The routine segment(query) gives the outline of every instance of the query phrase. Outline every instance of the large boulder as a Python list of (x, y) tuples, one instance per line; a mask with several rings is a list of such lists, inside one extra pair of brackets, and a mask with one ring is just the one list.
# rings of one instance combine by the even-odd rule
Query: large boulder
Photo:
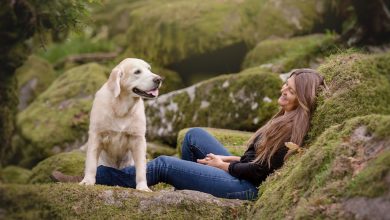
[(335, 41), (337, 37), (336, 35), (326, 34), (315, 34), (305, 36), (289, 38), (275, 38), (262, 41), (256, 45), (256, 47), (247, 54), (243, 63), (243, 68), (247, 68), (256, 66), (260, 66), (271, 69), (274, 72), (289, 72), (291, 69), (307, 67), (314, 67), (320, 63), (324, 57), (335, 48)]
[(28, 182), (36, 184), (39, 183), (49, 183), (53, 182), (50, 177), (51, 173), (56, 170), (68, 175), (83, 176), (84, 172), (85, 162), (85, 153), (78, 150), (68, 152), (60, 153), (45, 159), (37, 164), (32, 170)]
[[(84, 174), (85, 162), (86, 153), (80, 150), (75, 150), (73, 151), (56, 154), (45, 159), (39, 162), (30, 172), (27, 182), (36, 184), (39, 183), (48, 183), (52, 182), (50, 176), (52, 172), (56, 170), (68, 175), (82, 176)], [(152, 159), (157, 157), (161, 155), (174, 155), (176, 152), (174, 148), (165, 145), (160, 143), (147, 143), (147, 153), (148, 159)], [(3, 181), (8, 183), (10, 181)]]
[[(250, 132), (246, 132), (235, 130), (224, 129), (212, 128), (206, 128), (206, 127), (202, 129), (204, 129), (219, 141), (232, 155), (239, 156), (243, 155), (247, 148), (247, 145), (246, 145), (248, 141), (254, 133)], [(185, 134), (188, 132), (189, 128), (185, 128), (187, 129), (182, 129), (179, 133), (177, 139), (177, 152), (181, 155), (181, 149)]]
[(251, 211), (250, 219), (387, 219), (390, 200), (390, 116), (386, 115), (369, 115), (351, 119), (329, 128), (302, 154), (295, 155), (288, 159), (284, 166), (265, 181), (260, 187), (259, 198)]
[(41, 93), (49, 87), (49, 86), (56, 77), (56, 73), (50, 63), (43, 59), (34, 55), (31, 55), (22, 66), (17, 69), (15, 73), (18, 83), (18, 93), (19, 101), (18, 110), (20, 111), (24, 109)]
[(24, 141), (19, 141), (17, 148), (19, 151), (19, 164), (26, 166), (31, 166), (35, 164), (39, 161), (49, 156), (60, 152), (67, 151), (77, 148), (86, 141), (86, 135), (89, 123), (89, 114), (94, 96), (95, 92), (99, 89), (106, 80), (109, 72), (106, 68), (95, 63), (91, 63), (74, 68), (64, 73), (54, 81), (48, 89), (44, 92), (27, 108), (18, 114), (17, 119), (17, 126)]
[(178, 133), (181, 129), (189, 127), (200, 126), (252, 131), (257, 129), (273, 115), (278, 110), (277, 100), (282, 82), (278, 75), (273, 73), (265, 72), (260, 68), (253, 68), (244, 71), (238, 74), (234, 74), (219, 76), (184, 89), (160, 96), (157, 100), (146, 101), (147, 127), (147, 134), (150, 139), (158, 139), (174, 145)]
[(319, 72), (324, 76), (329, 87), (329, 91), (320, 95), (317, 104), (318, 106), (312, 118), (312, 127), (309, 133), (310, 141), (323, 132), (328, 127), (340, 123), (352, 117), (366, 115), (375, 113), (380, 114), (390, 114), (390, 52), (385, 53), (370, 55), (355, 53), (349, 53), (332, 56), (324, 64), (319, 67)]
[(27, 183), (31, 175), (31, 170), (26, 169), (21, 167), (10, 165), (12, 166), (8, 166), (0, 170), (0, 183), (8, 183), (25, 184)]
[(126, 12), (130, 22), (127, 28), (127, 39), (134, 52), (164, 65), (174, 63), (194, 55), (207, 53), (242, 42), (256, 42), (271, 36), (290, 36), (294, 34), (308, 32), (312, 30), (314, 26), (322, 22), (322, 17), (328, 8), (326, 1), (267, 1), (259, 2), (254, 0), (246, 1), (222, 1), (216, 0), (210, 1), (206, 4), (200, 0), (191, 1), (181, 0), (175, 0), (165, 4), (160, 1), (148, 1), (136, 2), (131, 10)]
[(162, 85), (159, 90), (159, 94), (161, 95), (177, 90), (181, 89), (185, 87), (182, 79), (178, 73), (174, 71), (155, 65), (152, 62), (152, 72), (164, 78)]
[(205, 5), (203, 0), (176, 0), (167, 2), (162, 0), (154, 1), (120, 1), (108, 1), (103, 8), (97, 9), (94, 17), (100, 33), (104, 33), (107, 38), (112, 39), (123, 47), (128, 48), (137, 56), (177, 71), (182, 75), (188, 85), (197, 80), (192, 78), (201, 74), (208, 76), (229, 72), (238, 72), (246, 53), (258, 42), (273, 36), (286, 37), (310, 33), (314, 31), (322, 31), (338, 23), (326, 24), (325, 16), (333, 16), (337, 20), (334, 15), (329, 1), (323, 0), (316, 1), (306, 0), (296, 1), (266, 0), (230, 1), (210, 0)]
[(220, 199), (208, 194), (186, 190), (171, 191), (143, 192), (132, 189), (128, 189), (119, 187), (97, 186), (80, 186), (77, 184), (53, 184), (31, 185), (6, 185), (0, 185), (0, 219), (11, 219), (189, 219), (235, 219), (245, 217), (249, 202), (237, 200)]

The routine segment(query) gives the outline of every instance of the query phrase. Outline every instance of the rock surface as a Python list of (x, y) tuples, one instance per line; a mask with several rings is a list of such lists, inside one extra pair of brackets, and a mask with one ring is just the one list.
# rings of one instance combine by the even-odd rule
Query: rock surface
[(88, 187), (75, 184), (42, 184), (40, 185), (0, 185), (0, 204), (1, 208), (0, 217), (6, 218), (41, 219), (155, 219), (236, 219), (245, 216), (249, 202), (235, 200), (219, 199), (208, 194), (186, 190), (180, 191), (163, 191), (147, 193), (131, 189), (116, 187), (98, 186)]
[(262, 41), (259, 42), (254, 49), (253, 49), (247, 54), (243, 63), (243, 68), (246, 68), (258, 66), (280, 73), (284, 72), (288, 72), (293, 69), (305, 67), (316, 67), (328, 53), (335, 49), (335, 43), (337, 36), (329, 34), (328, 35), (322, 34), (315, 34), (313, 35), (308, 35), (299, 37), (287, 38), (274, 38)]
[(331, 56), (324, 64), (319, 67), (318, 71), (324, 76), (329, 88), (328, 92), (323, 93), (319, 97), (316, 110), (311, 120), (312, 126), (311, 130), (308, 135), (310, 140), (312, 140), (330, 126), (341, 123), (350, 118), (357, 116), (372, 114), (390, 114), (390, 52), (371, 55), (367, 55), (356, 53), (348, 53), (339, 55)]
[[(312, 143), (304, 153), (292, 156), (281, 169), (267, 179), (260, 187), (259, 198), (252, 209), (249, 218), (262, 219), (314, 219), (386, 219), (386, 215), (380, 213), (388, 213), (388, 206), (390, 199), (389, 177), (390, 173), (390, 115), (369, 115), (350, 119), (340, 124), (329, 128)], [(373, 202), (377, 205), (364, 205)]]
[(19, 163), (24, 166), (31, 166), (35, 164), (39, 161), (53, 154), (78, 148), (86, 141), (86, 133), (89, 123), (89, 114), (94, 96), (95, 92), (103, 85), (107, 78), (108, 70), (104, 67), (94, 63), (90, 63), (74, 68), (64, 73), (54, 81), (48, 89), (44, 92), (27, 108), (18, 114), (17, 119), (17, 126), (21, 135), (25, 141), (16, 146), (20, 152)]
[(43, 59), (37, 56), (31, 55), (26, 61), (23, 65), (16, 70), (15, 74), (18, 82), (19, 95), (19, 101), (18, 110), (20, 111), (24, 109), (41, 93), (47, 88), (48, 88), (53, 81), (56, 77), (56, 73), (50, 63)]
[(277, 100), (282, 82), (277, 74), (265, 72), (260, 68), (253, 68), (244, 71), (238, 74), (225, 75), (213, 78), (190, 87), (161, 96), (156, 100), (147, 101), (145, 104), (147, 119), (147, 134), (150, 139), (156, 139), (164, 141), (172, 145), (175, 145), (177, 134), (181, 129), (194, 126), (200, 126), (224, 128), (253, 131), (259, 127), (273, 115), (277, 110)]

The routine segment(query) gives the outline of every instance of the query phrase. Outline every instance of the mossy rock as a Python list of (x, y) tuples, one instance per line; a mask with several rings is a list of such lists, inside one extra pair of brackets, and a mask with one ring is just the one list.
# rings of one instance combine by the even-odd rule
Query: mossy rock
[(258, 43), (254, 49), (247, 54), (242, 67), (247, 68), (261, 65), (262, 67), (269, 68), (274, 72), (286, 72), (296, 68), (311, 67), (318, 64), (322, 60), (324, 56), (328, 55), (331, 51), (335, 49), (335, 41), (337, 37), (336, 35), (328, 34), (316, 34), (299, 37), (287, 38), (280, 38), (265, 40)]
[(15, 166), (8, 166), (0, 170), (0, 182), (4, 183), (8, 183), (25, 184), (27, 183), (29, 179), (31, 174), (31, 170), (26, 169), (21, 167)]
[[(179, 74), (173, 70), (162, 67), (157, 63), (151, 63), (150, 60), (144, 60), (150, 64), (152, 68), (151, 71), (156, 74), (164, 78), (162, 85), (159, 90), (159, 94), (162, 95), (167, 93), (173, 91), (183, 88), (184, 86), (183, 80)], [(119, 63), (123, 60), (127, 58), (137, 57), (129, 48), (116, 57), (112, 64), (113, 67)]]
[(222, 75), (200, 83), (190, 87), (161, 96), (157, 100), (146, 101), (146, 108), (148, 136), (150, 140), (157, 139), (175, 145), (177, 135), (180, 130), (184, 128), (198, 126), (233, 129), (235, 130), (252, 131), (256, 130), (271, 117), (278, 110), (277, 100), (282, 82), (278, 75), (273, 73), (265, 72), (260, 68), (252, 68), (237, 74)]
[[(369, 115), (350, 119), (340, 124), (329, 128), (301, 154), (292, 156), (282, 168), (268, 178), (260, 187), (259, 198), (251, 211), (250, 219), (385, 219), (388, 213), (390, 164), (390, 115)], [(376, 205), (361, 206), (372, 202)], [(354, 202), (358, 200), (364, 203), (356, 203)]]
[(178, 73), (174, 71), (164, 68), (157, 66), (152, 64), (152, 72), (164, 78), (162, 85), (159, 90), (159, 94), (161, 95), (177, 90), (181, 89), (185, 86), (184, 85), (183, 81)]
[(50, 157), (38, 163), (32, 170), (31, 175), (29, 179), (29, 183), (49, 183), (54, 182), (50, 178), (51, 173), (56, 170), (68, 175), (83, 176), (84, 172), (85, 162), (85, 153), (78, 150), (76, 151), (68, 152), (64, 153), (60, 153)]
[(227, 1), (211, 0), (206, 4), (201, 0), (195, 0), (191, 1), (181, 0), (168, 1), (164, 0), (154, 1), (121, 1), (116, 5), (110, 2), (102, 9), (98, 9), (94, 15), (94, 18), (100, 27), (108, 28), (108, 34), (111, 39), (127, 30), (125, 44), (132, 49), (137, 56), (159, 63), (165, 66), (197, 55), (204, 54), (244, 42), (252, 44), (272, 36), (290, 36), (302, 33), (308, 33), (315, 27), (319, 27), (323, 22), (322, 16), (329, 12), (330, 4), (326, 1), (312, 1), (308, 0), (294, 1), (273, 1), (269, 0), (263, 1), (252, 0), (246, 1)]
[(46, 91), (41, 94), (28, 108), (18, 114), (17, 119), (17, 126), (20, 133), (28, 143), (17, 147), (20, 151), (20, 164), (24, 166), (31, 166), (35, 164), (39, 161), (53, 154), (78, 148), (83, 143), (86, 141), (89, 122), (89, 114), (94, 96), (95, 92), (104, 84), (107, 79), (108, 70), (104, 67), (94, 63), (90, 63), (69, 70), (57, 78)]
[(313, 140), (317, 136), (323, 132), (328, 127), (340, 123), (352, 117), (366, 115), (375, 113), (380, 114), (390, 114), (390, 82), (389, 78), (390, 68), (390, 52), (387, 53), (368, 55), (356, 53), (348, 53), (340, 55), (331, 56), (325, 63), (319, 67), (319, 72), (324, 76), (329, 88), (329, 92), (321, 95), (318, 100), (318, 106), (311, 120), (312, 125), (309, 134), (309, 140)]
[(170, 156), (174, 155), (176, 152), (175, 148), (169, 146), (161, 143), (155, 142), (148, 142), (147, 145), (147, 154), (149, 159), (151, 159), (155, 158), (159, 156), (165, 155)]
[[(254, 133), (250, 132), (244, 132), (242, 131), (225, 129), (211, 128), (204, 127), (203, 129), (204, 129), (208, 132), (214, 137), (233, 155), (238, 156), (242, 156), (246, 150), (247, 148), (246, 144), (251, 137)], [(188, 131), (191, 128), (185, 128), (187, 129), (182, 129), (178, 134), (177, 141), (177, 145), (176, 149), (180, 156), (181, 154), (181, 149), (182, 145), (185, 135)]]
[(52, 184), (30, 185), (6, 185), (0, 185), (0, 198), (1, 214), (4, 219), (189, 219), (230, 219), (245, 218), (249, 202), (237, 200), (220, 199), (204, 193), (186, 190), (149, 192), (143, 192), (132, 189), (118, 187), (98, 186), (80, 186), (77, 184)]
[[(256, 44), (261, 41), (275, 36), (282, 37), (289, 37), (303, 35), (310, 33), (314, 30), (318, 32), (324, 32), (329, 29), (333, 29), (337, 25), (333, 22), (342, 21), (337, 15), (331, 2), (324, 0), (315, 1), (307, 0), (287, 0), (283, 1), (277, 0), (266, 0), (262, 1), (254, 0), (249, 0), (246, 6), (247, 7), (245, 12), (250, 15), (246, 22), (251, 24), (246, 26), (244, 33), (248, 43), (252, 44)], [(329, 19), (326, 19), (327, 16), (333, 17), (333, 21), (329, 22)]]
[[(64, 174), (81, 176), (84, 174), (85, 160), (85, 153), (79, 150), (75, 150), (70, 152), (60, 153), (47, 158), (36, 165), (32, 170), (31, 175), (29, 179), (29, 183), (48, 183), (52, 182), (50, 175), (52, 171), (57, 170), (63, 172)], [(150, 159), (156, 158), (161, 155), (173, 155), (177, 152), (175, 149), (163, 144), (157, 143), (147, 143), (147, 152)]]
[(45, 60), (34, 55), (31, 55), (22, 66), (17, 69), (15, 73), (18, 83), (18, 93), (19, 101), (18, 110), (20, 111), (24, 109), (42, 92), (49, 87), (52, 82), (56, 77), (56, 73), (50, 63)]

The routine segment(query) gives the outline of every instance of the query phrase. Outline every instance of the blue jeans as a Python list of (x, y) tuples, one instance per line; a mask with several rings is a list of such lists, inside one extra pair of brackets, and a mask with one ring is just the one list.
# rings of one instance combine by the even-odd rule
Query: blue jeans
[[(184, 139), (182, 147), (182, 159), (169, 156), (160, 156), (147, 163), (147, 172), (146, 170), (147, 184), (150, 186), (163, 182), (171, 185), (180, 190), (186, 189), (199, 191), (211, 194), (218, 197), (234, 199), (251, 200), (256, 199), (258, 190), (253, 184), (248, 181), (236, 178), (232, 176), (227, 172), (221, 169), (197, 163), (196, 160), (204, 158), (209, 153), (226, 156), (231, 155), (217, 140), (204, 130), (200, 128), (192, 128), (187, 133)], [(97, 184), (128, 187), (135, 188), (136, 184), (135, 179), (135, 175), (136, 171), (134, 166), (130, 166), (120, 170), (111, 167), (99, 166), (97, 170), (96, 181)]]

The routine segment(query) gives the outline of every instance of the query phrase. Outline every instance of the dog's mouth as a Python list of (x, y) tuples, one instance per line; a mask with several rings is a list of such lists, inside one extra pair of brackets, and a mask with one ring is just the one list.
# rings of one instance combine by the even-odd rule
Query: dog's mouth
[(139, 89), (135, 87), (132, 90), (133, 92), (142, 97), (149, 98), (153, 98), (157, 97), (159, 93), (158, 88), (159, 87), (156, 87), (148, 91), (144, 91)]

